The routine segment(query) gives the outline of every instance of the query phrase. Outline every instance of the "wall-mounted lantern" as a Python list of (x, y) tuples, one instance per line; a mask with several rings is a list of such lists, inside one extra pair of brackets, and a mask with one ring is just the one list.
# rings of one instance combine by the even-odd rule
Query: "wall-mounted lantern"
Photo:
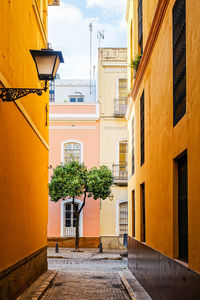
[(35, 63), (38, 75), (39, 80), (44, 80), (45, 82), (44, 87), (43, 89), (21, 88), (0, 88), (0, 98), (4, 101), (11, 102), (23, 97), (29, 94), (34, 93), (40, 96), (42, 95), (42, 92), (46, 92), (48, 88), (47, 82), (50, 80), (54, 80), (57, 71), (60, 64), (60, 63), (64, 63), (64, 61), (63, 56), (61, 51), (54, 51), (50, 49), (44, 49), (40, 50), (30, 50), (30, 52), (32, 56)]
[(114, 195), (111, 193), (109, 196), (109, 200), (112, 201), (113, 201)]

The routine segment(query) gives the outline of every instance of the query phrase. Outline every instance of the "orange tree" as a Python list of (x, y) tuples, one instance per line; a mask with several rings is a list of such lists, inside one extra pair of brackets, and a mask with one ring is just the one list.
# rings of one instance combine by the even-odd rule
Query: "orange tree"
[(87, 198), (92, 197), (96, 200), (100, 198), (104, 200), (110, 195), (111, 191), (111, 187), (113, 179), (111, 170), (106, 166), (103, 165), (98, 168), (94, 167), (92, 169), (88, 170), (85, 165), (75, 161), (71, 161), (64, 164), (58, 165), (53, 171), (49, 185), (49, 194), (52, 201), (57, 202), (62, 199), (63, 201), (67, 198), (71, 199), (72, 204), (75, 204), (75, 198), (82, 197), (83, 195), (83, 200), (81, 206), (75, 211), (76, 225), (75, 251), (79, 251), (79, 216), (85, 205)]

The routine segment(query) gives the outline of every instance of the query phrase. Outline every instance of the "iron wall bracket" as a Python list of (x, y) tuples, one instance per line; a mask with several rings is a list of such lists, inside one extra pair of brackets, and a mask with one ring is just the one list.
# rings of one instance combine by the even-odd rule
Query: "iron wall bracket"
[(39, 96), (41, 96), (43, 92), (46, 92), (48, 88), (47, 82), (46, 81), (43, 85), (45, 86), (41, 89), (17, 88), (0, 88), (0, 100), (1, 98), (3, 102), (11, 102), (23, 97), (29, 94), (36, 94)]

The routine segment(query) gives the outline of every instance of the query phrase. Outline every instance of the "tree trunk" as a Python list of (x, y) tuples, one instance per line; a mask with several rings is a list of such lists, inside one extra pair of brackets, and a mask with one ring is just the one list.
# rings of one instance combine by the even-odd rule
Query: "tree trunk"
[(76, 213), (76, 232), (75, 247), (75, 251), (78, 252), (79, 250), (79, 215), (80, 215), (78, 211)]
[[(84, 192), (84, 197), (83, 202), (81, 208), (76, 211), (76, 232), (75, 247), (75, 252), (78, 252), (79, 250), (79, 217), (82, 210), (85, 205), (85, 203), (87, 195), (87, 188)], [(73, 198), (73, 204), (74, 202), (74, 196)]]

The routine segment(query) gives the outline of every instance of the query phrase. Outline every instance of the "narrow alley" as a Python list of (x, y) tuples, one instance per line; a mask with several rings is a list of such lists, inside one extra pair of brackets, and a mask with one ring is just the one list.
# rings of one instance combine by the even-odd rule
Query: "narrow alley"
[[(103, 300), (108, 299), (123, 300), (123, 299), (127, 300), (131, 299), (125, 287), (121, 278), (123, 273), (130, 282), (130, 283), (134, 281), (134, 277), (127, 267), (127, 259), (125, 251), (121, 251), (119, 254), (114, 251), (107, 250), (102, 254), (98, 253), (98, 249), (85, 249), (83, 252), (77, 253), (72, 252), (68, 249), (61, 249), (57, 255), (57, 259), (53, 247), (48, 250), (49, 259), (48, 257), (48, 266), (50, 270), (57, 270), (58, 272), (54, 279), (52, 284), (42, 299), (48, 300), (61, 299), (71, 300), (84, 299), (90, 299)], [(146, 300), (150, 299), (142, 287), (138, 284), (138, 286), (134, 285), (135, 291), (135, 295), (137, 299)]]
[(127, 267), (127, 251), (125, 250), (118, 251), (118, 250), (105, 249), (103, 253), (99, 253), (99, 249), (83, 249), (78, 253), (69, 248), (60, 248), (58, 253), (56, 253), (54, 248), (48, 248), (48, 271), (45, 276), (41, 275), (37, 281), (22, 295), (17, 299), (20, 300), (41, 299), (46, 300), (82, 300), (90, 299), (103, 300), (107, 299), (120, 300), (151, 300), (150, 296), (147, 293)]
[(186, 300), (200, 300), (200, 191), (199, 176), (200, 170), (200, 82), (198, 73), (200, 68), (200, 0), (4, 0), (0, 0), (0, 211), (0, 300)]

